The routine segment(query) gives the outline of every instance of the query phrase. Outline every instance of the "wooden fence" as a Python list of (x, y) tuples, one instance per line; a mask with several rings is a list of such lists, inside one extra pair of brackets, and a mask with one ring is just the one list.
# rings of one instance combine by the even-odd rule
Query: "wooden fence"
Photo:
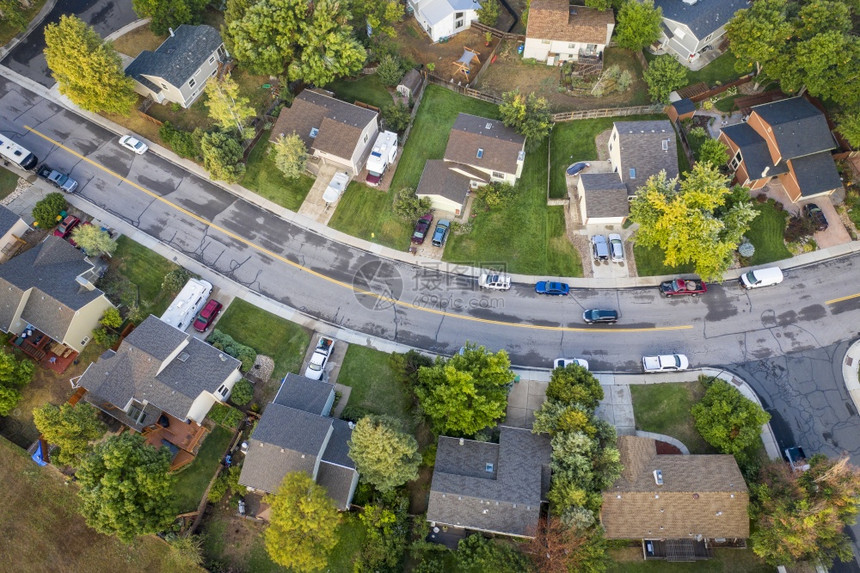
[(466, 85), (459, 85), (431, 74), (426, 74), (426, 80), (430, 83), (439, 85), (448, 89), (466, 96), (496, 104), (502, 103), (502, 98), (470, 88)]
[(733, 87), (747, 83), (753, 79), (753, 74), (749, 74), (734, 81), (715, 87), (691, 97), (689, 98), (694, 102), (699, 102), (708, 99), (725, 91), (732, 87)]
[(470, 26), (483, 33), (489, 32), (493, 37), (499, 38), (505, 40), (510, 40), (524, 42), (525, 40), (525, 36), (520, 34), (515, 34), (499, 30), (483, 24), (477, 21), (473, 21)]
[(590, 110), (574, 111), (557, 113), (552, 115), (552, 122), (558, 122), (605, 117), (610, 117), (640, 115), (662, 112), (664, 106), (660, 104), (652, 105), (615, 108), (607, 108)]

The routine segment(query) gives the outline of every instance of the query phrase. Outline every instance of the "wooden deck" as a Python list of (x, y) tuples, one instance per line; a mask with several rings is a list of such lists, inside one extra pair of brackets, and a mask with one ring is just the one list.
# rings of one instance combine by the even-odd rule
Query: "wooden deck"
[(37, 330), (33, 330), (31, 334), (13, 339), (12, 344), (19, 348), (41, 366), (61, 374), (71, 365), (78, 356), (78, 352), (52, 339), (47, 335)]

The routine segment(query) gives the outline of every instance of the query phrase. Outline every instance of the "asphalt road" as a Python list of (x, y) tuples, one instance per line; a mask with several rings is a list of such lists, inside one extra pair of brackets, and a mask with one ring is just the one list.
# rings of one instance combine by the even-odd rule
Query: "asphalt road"
[(0, 63), (20, 74), (33, 80), (47, 87), (51, 87), (55, 82), (47, 66), (43, 51), (45, 47), (44, 30), (45, 26), (59, 21), (61, 15), (73, 13), (93, 28), (102, 37), (138, 19), (132, 8), (131, 0), (59, 0), (40, 24), (20, 43), (11, 50)]

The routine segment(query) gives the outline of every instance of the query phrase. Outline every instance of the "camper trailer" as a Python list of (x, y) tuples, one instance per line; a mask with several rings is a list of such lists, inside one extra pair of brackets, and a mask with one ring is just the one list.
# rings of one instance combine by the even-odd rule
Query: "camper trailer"
[(161, 320), (183, 331), (188, 327), (205, 304), (212, 291), (213, 287), (210, 283), (204, 280), (192, 278), (186, 284), (161, 317)]
[(366, 179), (366, 184), (374, 186), (378, 186), (381, 179), (386, 169), (396, 158), (398, 150), (398, 142), (396, 133), (388, 131), (384, 131), (378, 135), (366, 164), (368, 172)]

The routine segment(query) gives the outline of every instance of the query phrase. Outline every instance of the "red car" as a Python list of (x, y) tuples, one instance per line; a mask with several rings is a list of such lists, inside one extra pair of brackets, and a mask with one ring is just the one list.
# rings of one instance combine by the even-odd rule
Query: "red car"
[(71, 215), (67, 215), (54, 231), (52, 235), (66, 239), (68, 237), (76, 226), (80, 223), (80, 219), (78, 217)]
[(680, 295), (689, 295), (694, 297), (707, 292), (707, 286), (704, 281), (697, 279), (676, 279), (671, 281), (666, 281), (660, 284), (660, 288), (661, 294), (666, 297)]
[(410, 241), (415, 244), (423, 244), (424, 241), (428, 233), (433, 220), (433, 216), (431, 213), (427, 213), (418, 219), (415, 225), (414, 232)]
[(210, 299), (199, 313), (193, 323), (193, 328), (197, 331), (202, 333), (206, 331), (209, 326), (214, 322), (223, 307), (221, 303), (214, 299)]

